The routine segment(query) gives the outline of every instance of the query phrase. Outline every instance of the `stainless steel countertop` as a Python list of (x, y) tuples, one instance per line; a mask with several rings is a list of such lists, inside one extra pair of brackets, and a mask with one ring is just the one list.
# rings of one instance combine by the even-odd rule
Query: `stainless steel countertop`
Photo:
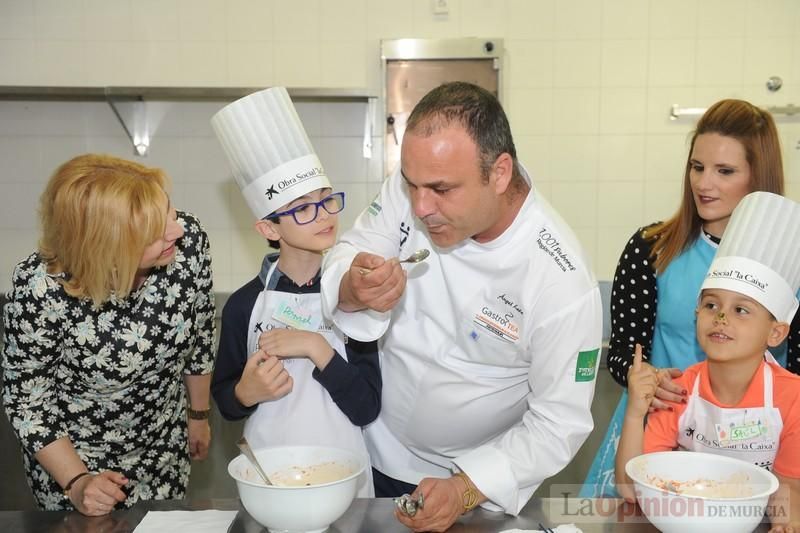
[[(24, 533), (53, 533), (57, 532), (88, 533), (112, 532), (117, 533), (132, 532), (148, 511), (219, 509), (217, 510), (239, 510), (238, 514), (228, 531), (232, 533), (260, 533), (266, 531), (241, 508), (238, 500), (210, 500), (193, 502), (174, 501), (144, 502), (128, 510), (114, 512), (104, 517), (86, 517), (76, 512), (36, 511), (0, 511), (0, 530)], [(584, 533), (607, 532), (653, 532), (658, 531), (640, 515), (621, 522), (615, 511), (608, 516), (579, 516), (578, 509), (585, 509), (585, 500), (532, 499), (518, 517), (477, 509), (460, 518), (448, 531), (455, 533), (492, 533), (509, 529), (539, 529), (539, 523), (551, 528), (563, 523), (575, 523)], [(389, 498), (376, 499), (356, 499), (345, 514), (330, 527), (327, 533), (409, 533), (393, 516), (394, 503)], [(597, 508), (614, 510), (618, 504), (617, 500), (595, 500), (602, 503)], [(621, 509), (630, 514), (635, 511), (632, 506), (627, 505)]]

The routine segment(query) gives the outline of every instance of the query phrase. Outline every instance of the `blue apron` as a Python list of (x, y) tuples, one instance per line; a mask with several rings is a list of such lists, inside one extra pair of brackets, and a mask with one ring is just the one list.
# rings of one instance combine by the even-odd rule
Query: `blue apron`
[[(658, 299), (654, 332), (649, 362), (654, 366), (660, 368), (676, 367), (682, 370), (705, 359), (705, 355), (697, 342), (695, 312), (700, 288), (718, 247), (703, 234), (692, 245), (669, 264), (667, 268), (656, 280)], [(614, 475), (615, 457), (627, 403), (627, 391), (625, 389), (610, 421), (606, 434), (595, 457), (579, 494), (580, 497), (619, 497), (615, 487)], [(772, 352), (781, 365), (785, 367), (787, 350), (785, 344)], [(646, 342), (646, 338), (639, 341)]]

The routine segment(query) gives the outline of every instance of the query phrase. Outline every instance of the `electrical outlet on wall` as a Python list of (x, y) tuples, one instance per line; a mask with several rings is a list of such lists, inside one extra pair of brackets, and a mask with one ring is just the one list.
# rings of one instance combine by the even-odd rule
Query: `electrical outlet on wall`
[(445, 15), (449, 13), (449, 4), (448, 0), (432, 0), (432, 8), (433, 14), (440, 15)]

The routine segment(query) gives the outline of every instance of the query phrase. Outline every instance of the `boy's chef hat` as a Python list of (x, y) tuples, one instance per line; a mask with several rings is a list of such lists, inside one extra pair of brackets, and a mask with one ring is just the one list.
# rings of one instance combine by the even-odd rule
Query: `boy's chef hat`
[(263, 218), (295, 199), (314, 190), (331, 186), (323, 168), (311, 144), (285, 88), (275, 87), (250, 94), (224, 107), (211, 118), (211, 125), (224, 150), (235, 178), (247, 203), (256, 217)]
[(798, 308), (797, 291), (800, 284), (800, 204), (781, 196), (767, 192), (753, 192), (743, 198), (733, 212), (713, 261), (700, 290), (714, 288), (731, 290), (745, 295), (761, 303), (780, 322), (790, 322)]

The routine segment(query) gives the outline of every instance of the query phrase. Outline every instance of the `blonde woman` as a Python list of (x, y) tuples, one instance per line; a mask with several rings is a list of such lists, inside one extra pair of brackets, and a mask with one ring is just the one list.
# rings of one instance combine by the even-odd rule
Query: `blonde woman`
[(162, 171), (110, 156), (89, 154), (76, 157), (55, 170), (40, 200), (42, 234), (38, 250), (16, 266), (4, 315), (5, 332), (3, 397), (7, 414), (21, 444), (26, 476), (39, 507), (49, 510), (74, 509), (88, 515), (101, 515), (141, 500), (183, 498), (189, 477), (190, 458), (204, 459), (210, 440), (208, 421), (210, 373), (213, 365), (214, 307), (208, 238), (195, 216), (175, 210), (166, 191), (167, 179)]

